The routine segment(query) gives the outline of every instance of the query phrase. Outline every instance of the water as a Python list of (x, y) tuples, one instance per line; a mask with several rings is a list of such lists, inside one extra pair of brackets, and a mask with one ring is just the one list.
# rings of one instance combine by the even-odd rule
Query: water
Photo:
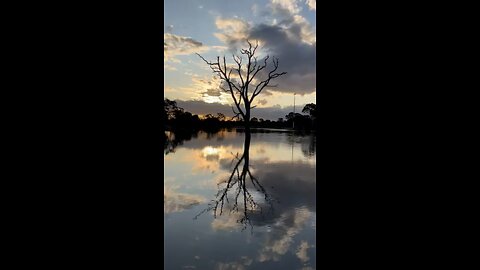
[(164, 203), (165, 269), (316, 269), (315, 241), (316, 227), (316, 208), (315, 199), (316, 185), (315, 166), (316, 159), (314, 135), (300, 135), (287, 131), (253, 130), (250, 134), (240, 130), (223, 131), (212, 134), (201, 132), (194, 134), (168, 134), (169, 138), (165, 153)]

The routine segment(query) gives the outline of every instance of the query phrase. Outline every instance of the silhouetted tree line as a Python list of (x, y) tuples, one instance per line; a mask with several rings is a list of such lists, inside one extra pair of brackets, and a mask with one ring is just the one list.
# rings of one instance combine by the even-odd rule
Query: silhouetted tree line
[[(178, 107), (176, 102), (165, 98), (164, 103), (164, 109), (163, 113), (164, 125), (165, 130), (176, 131), (194, 131), (201, 130), (215, 132), (222, 128), (230, 128), (243, 127), (244, 123), (243, 120), (235, 121), (219, 112), (216, 115), (208, 114), (202, 117), (198, 116), (186, 111), (182, 108)], [(295, 121), (295, 130), (312, 130), (316, 128), (317, 116), (317, 109), (315, 104), (306, 104), (302, 111), (303, 114), (290, 112), (285, 118), (280, 118), (276, 121), (266, 120), (262, 118), (253, 117), (250, 121), (250, 127), (255, 128), (292, 128)]]

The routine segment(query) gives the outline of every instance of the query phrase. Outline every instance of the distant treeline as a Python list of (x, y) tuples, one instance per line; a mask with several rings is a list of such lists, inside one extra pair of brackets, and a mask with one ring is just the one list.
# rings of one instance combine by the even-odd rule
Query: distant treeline
[[(163, 119), (165, 120), (164, 125), (165, 130), (176, 131), (188, 131), (199, 130), (214, 131), (223, 128), (243, 127), (244, 125), (243, 120), (233, 120), (219, 112), (216, 115), (208, 114), (203, 117), (200, 117), (189, 112), (177, 106), (176, 102), (165, 98), (164, 103), (164, 112)], [(250, 128), (276, 128), (289, 129), (293, 128), (293, 121), (295, 130), (312, 130), (316, 128), (317, 112), (316, 104), (311, 103), (304, 106), (302, 113), (304, 114), (290, 112), (285, 118), (280, 118), (276, 121), (266, 120), (254, 117), (250, 119)]]

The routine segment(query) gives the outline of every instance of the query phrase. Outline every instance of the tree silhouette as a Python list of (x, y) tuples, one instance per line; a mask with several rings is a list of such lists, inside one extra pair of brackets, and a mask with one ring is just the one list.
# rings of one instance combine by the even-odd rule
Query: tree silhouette
[[(265, 87), (275, 87), (269, 85), (272, 80), (287, 73), (286, 72), (276, 73), (280, 62), (274, 57), (272, 57), (273, 69), (266, 74), (266, 78), (253, 85), (253, 81), (262, 70), (266, 70), (267, 66), (268, 54), (263, 60), (263, 64), (258, 64), (255, 54), (258, 47), (258, 41), (254, 47), (247, 39), (249, 47), (248, 49), (241, 49), (241, 54), (246, 56), (248, 62), (243, 68), (242, 65), (243, 58), (234, 54), (232, 56), (237, 65), (237, 68), (228, 68), (226, 62), (225, 56), (224, 55), (222, 63), (219, 56), (217, 56), (217, 61), (213, 62), (207, 61), (204, 57), (197, 53), (198, 56), (212, 69), (213, 73), (217, 74), (226, 85), (227, 89), (221, 85), (220, 89), (230, 94), (234, 102), (235, 107), (231, 106), (236, 118), (243, 117), (245, 128), (249, 128), (251, 111), (255, 106), (251, 106), (255, 97), (259, 95)], [(233, 71), (237, 71), (240, 81), (234, 80), (231, 76)], [(243, 105), (244, 110), (241, 109)]]
[(176, 102), (168, 99), (165, 99), (164, 102), (164, 114), (165, 120), (169, 119), (174, 118), (176, 113), (178, 113), (178, 111), (182, 111), (183, 113), (183, 109), (178, 107)]
[(221, 113), (217, 113), (217, 119), (221, 121), (224, 121), (226, 119), (225, 115)]
[[(212, 211), (215, 218), (222, 215), (226, 204), (230, 204), (229, 195), (230, 191), (234, 188), (233, 197), (233, 204), (230, 210), (232, 212), (240, 212), (242, 217), (236, 221), (243, 225), (243, 229), (245, 229), (248, 223), (253, 229), (249, 215), (259, 213), (263, 216), (263, 210), (260, 204), (257, 203), (248, 188), (247, 183), (248, 183), (247, 178), (249, 178), (250, 182), (255, 189), (264, 195), (265, 202), (270, 206), (270, 210), (273, 211), (273, 199), (272, 199), (256, 177), (254, 177), (250, 169), (250, 156), (249, 152), (250, 146), (251, 134), (248, 130), (245, 134), (244, 150), (243, 153), (239, 158), (238, 152), (232, 163), (236, 160), (235, 165), (228, 179), (226, 179), (218, 184), (218, 186), (223, 185), (216, 194), (216, 198), (209, 203), (206, 209), (199, 213), (194, 219), (206, 212)], [(239, 201), (240, 196), (243, 200)]]
[(303, 113), (310, 115), (312, 118), (316, 116), (317, 110), (316, 104), (312, 103), (308, 104), (306, 104), (302, 110), (302, 114)]

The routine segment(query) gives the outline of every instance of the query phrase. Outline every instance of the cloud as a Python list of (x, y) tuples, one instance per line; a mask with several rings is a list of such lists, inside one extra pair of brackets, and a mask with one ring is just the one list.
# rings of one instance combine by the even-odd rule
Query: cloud
[(171, 71), (175, 71), (178, 69), (176, 67), (166, 64), (164, 64), (164, 69), (167, 70)]
[[(279, 72), (286, 71), (287, 74), (276, 79), (272, 82), (278, 85), (278, 88), (271, 89), (268, 91), (289, 92), (295, 92), (298, 94), (306, 94), (314, 92), (316, 88), (316, 43), (310, 44), (300, 40), (306, 40), (305, 36), (308, 31), (301, 26), (301, 21), (297, 22), (293, 22), (291, 27), (286, 29), (279, 25), (268, 25), (264, 24), (258, 25), (251, 30), (249, 34), (249, 38), (263, 41), (264, 47), (270, 55), (279, 59)], [(271, 69), (272, 64), (269, 63)]]
[(262, 105), (264, 105), (268, 102), (267, 101), (266, 99), (260, 99), (262, 100), (258, 100), (258, 103)]
[[(184, 141), (188, 143), (182, 145), (183, 148), (187, 148), (194, 149), (194, 152), (190, 155), (184, 157), (185, 162), (193, 162), (193, 167), (190, 169), (194, 172), (203, 172), (207, 171), (210, 172), (214, 171), (218, 171), (222, 165), (221, 162), (228, 157), (230, 159), (230, 153), (226, 149), (224, 145), (222, 145), (222, 141), (218, 141), (216, 144), (210, 143), (207, 145), (202, 145), (202, 143), (197, 143), (198, 140), (203, 141), (205, 139), (209, 142), (211, 142), (211, 140), (205, 138), (205, 134), (197, 134), (194, 141)], [(192, 145), (191, 146), (190, 142), (195, 144)], [(200, 150), (197, 148), (202, 147)]]
[(245, 266), (237, 262), (218, 262), (215, 267), (215, 270), (244, 270), (246, 269)]
[(237, 221), (241, 219), (241, 217), (242, 213), (234, 212), (219, 216), (218, 217), (214, 219), (211, 225), (213, 230), (218, 231), (220, 230), (229, 231), (239, 230), (241, 228), (241, 224)]
[(288, 35), (296, 39), (296, 32), (300, 32), (300, 41), (305, 42), (312, 44), (315, 39), (315, 34), (310, 24), (307, 19), (300, 15), (300, 11), (303, 9), (297, 4), (301, 1), (299, 0), (284, 0), (278, 1), (272, 0), (268, 7), (270, 8), (264, 11), (264, 16), (267, 17), (274, 18), (274, 23), (272, 24), (280, 26), (286, 30)]
[(221, 91), (219, 89), (211, 88), (209, 89), (207, 89), (207, 91), (202, 93), (203, 96), (211, 96), (218, 97), (222, 95)]
[(216, 264), (216, 268), (214, 269), (221, 270), (241, 270), (248, 269), (244, 266), (249, 266), (253, 261), (253, 259), (252, 259), (247, 256), (241, 256), (239, 260), (238, 261), (226, 262), (217, 262)]
[(183, 108), (187, 111), (191, 112), (193, 114), (201, 115), (221, 113), (227, 116), (234, 116), (232, 111), (231, 106), (218, 103), (209, 103), (199, 100), (174, 100), (177, 102), (177, 106)]
[[(231, 98), (230, 94), (224, 92), (218, 87), (221, 85), (222, 81), (214, 76), (209, 78), (208, 76), (202, 77), (192, 73), (186, 72), (185, 75), (190, 76), (192, 83), (185, 87), (181, 87), (175, 88), (177, 94), (177, 98), (184, 99), (201, 100), (207, 103), (216, 103), (227, 104), (230, 102)], [(188, 111), (189, 111), (186, 107), (181, 107)], [(210, 113), (218, 113), (215, 111), (209, 112)], [(195, 113), (191, 111), (190, 112)]]
[(303, 209), (294, 209), (282, 214), (283, 223), (275, 224), (271, 233), (267, 235), (266, 241), (264, 242), (263, 247), (259, 252), (257, 261), (263, 262), (272, 260), (277, 261), (290, 250), (290, 246), (294, 241), (293, 237), (301, 232), (311, 217), (312, 213), (307, 210)]
[(310, 10), (315, 10), (316, 12), (316, 0), (306, 0), (306, 3)]
[(225, 262), (216, 262), (216, 266), (215, 269), (220, 270), (240, 270), (247, 269), (246, 266), (252, 265), (253, 259), (247, 256), (241, 256), (237, 261)]
[(253, 4), (251, 10), (252, 10), (252, 14), (255, 16), (257, 16), (259, 13), (259, 8), (258, 4), (254, 3), (256, 4)]
[[(302, 95), (314, 92), (316, 89), (316, 32), (305, 18), (299, 14), (301, 9), (296, 1), (288, 0), (272, 0), (268, 10), (264, 11), (265, 16), (275, 18), (276, 24), (270, 24), (262, 23), (255, 25), (251, 25), (240, 19), (230, 19), (216, 18), (217, 29), (223, 31), (214, 35), (227, 45), (231, 51), (237, 52), (240, 47), (245, 48), (246, 39), (259, 41), (261, 52), (270, 55), (269, 65), (265, 71), (269, 71), (273, 66), (271, 60), (273, 55), (279, 59), (279, 67), (278, 72), (286, 71), (288, 73), (272, 81), (272, 84), (278, 84), (278, 88), (268, 90), (274, 92), (295, 92)], [(266, 75), (258, 73), (259, 78)]]
[(301, 241), (301, 243), (298, 248), (296, 254), (298, 258), (303, 262), (301, 263), (305, 263), (310, 259), (307, 254), (307, 249), (310, 247), (306, 241)]
[(306, 206), (310, 210), (316, 212), (316, 177), (315, 166), (314, 164), (297, 162), (294, 164), (285, 161), (277, 162), (266, 161), (262, 162), (252, 162), (252, 164), (256, 169), (251, 172), (255, 177), (261, 180), (261, 184), (266, 187), (274, 187), (274, 189), (268, 191), (271, 196), (280, 200), (280, 207), (287, 208), (300, 204)]
[(164, 192), (164, 214), (167, 214), (176, 212), (180, 212), (191, 208), (196, 205), (201, 204), (199, 203), (205, 202), (205, 198), (197, 195), (183, 193), (179, 193), (175, 191), (166, 189)]
[(188, 55), (196, 52), (200, 53), (210, 49), (202, 43), (189, 37), (179, 36), (174, 34), (168, 33), (164, 33), (164, 60), (167, 61), (173, 60), (175, 56), (180, 55)]
[(243, 262), (243, 264), (248, 266), (249, 265), (253, 262), (253, 259), (252, 259), (247, 256), (242, 256), (241, 259)]
[(296, 0), (271, 0), (271, 2), (270, 6), (274, 9), (280, 8), (280, 9), (288, 11), (294, 13), (298, 13), (302, 10), (301, 9), (298, 4), (298, 1)]
[(236, 51), (237, 47), (241, 44), (243, 44), (248, 35), (249, 24), (241, 19), (235, 18), (224, 18), (218, 17), (215, 22), (217, 29), (224, 31), (220, 33), (213, 33), (217, 38), (223, 42), (230, 48)]

